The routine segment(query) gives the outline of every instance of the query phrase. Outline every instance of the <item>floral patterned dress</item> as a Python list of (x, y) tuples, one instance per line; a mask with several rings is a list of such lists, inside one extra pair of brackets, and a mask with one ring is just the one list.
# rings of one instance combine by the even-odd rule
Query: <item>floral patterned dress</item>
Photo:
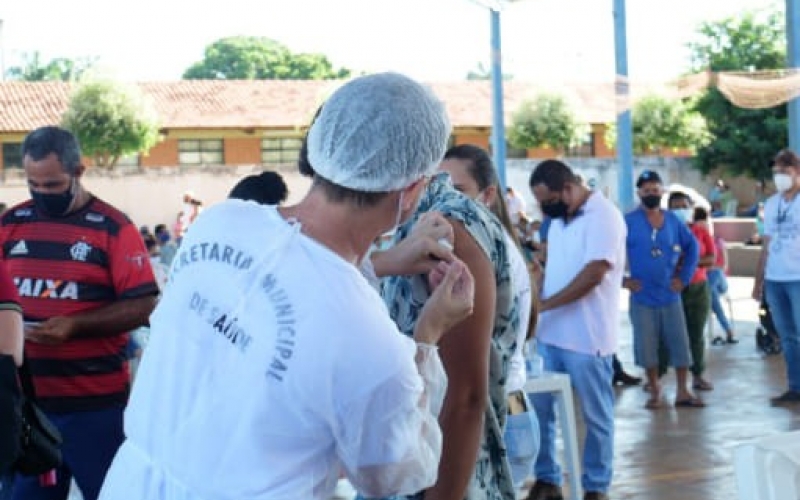
[[(425, 212), (438, 211), (448, 218), (462, 223), (493, 264), (497, 291), (495, 320), (490, 348), (489, 391), (488, 404), (485, 411), (484, 430), (473, 477), (467, 491), (466, 500), (514, 500), (515, 493), (503, 439), (507, 410), (507, 401), (505, 386), (510, 358), (516, 347), (516, 333), (519, 320), (519, 308), (514, 299), (512, 291), (509, 259), (502, 227), (497, 219), (484, 207), (455, 190), (447, 173), (441, 173), (433, 177), (413, 218), (399, 228), (395, 236), (396, 240), (404, 239), (410, 232), (418, 218)], [(401, 332), (413, 336), (414, 326), (429, 295), (424, 276), (394, 276), (384, 280), (382, 284), (382, 294), (391, 314)]]

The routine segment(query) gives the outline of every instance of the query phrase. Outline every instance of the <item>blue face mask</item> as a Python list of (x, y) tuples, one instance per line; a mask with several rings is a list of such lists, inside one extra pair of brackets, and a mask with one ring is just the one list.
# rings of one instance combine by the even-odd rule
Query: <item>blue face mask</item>
[(157, 235), (158, 240), (161, 245), (162, 243), (162, 245), (166, 243), (170, 240), (170, 236), (167, 232), (162, 232)]
[(74, 178), (71, 179), (69, 187), (63, 193), (43, 193), (32, 190), (30, 190), (31, 197), (37, 210), (45, 216), (54, 217), (60, 217), (66, 215), (74, 200), (75, 196), (74, 189)]
[(676, 209), (672, 209), (672, 212), (683, 222), (688, 223), (692, 222), (693, 216), (693, 210), (690, 208), (678, 208)]

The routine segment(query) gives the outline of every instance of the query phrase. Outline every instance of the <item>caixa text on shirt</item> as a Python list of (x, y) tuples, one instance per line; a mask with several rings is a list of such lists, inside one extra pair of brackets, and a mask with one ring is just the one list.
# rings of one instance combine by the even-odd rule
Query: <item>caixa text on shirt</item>
[(56, 279), (26, 278), (16, 277), (13, 280), (20, 297), (27, 297), (47, 299), (64, 299), (79, 300), (79, 285), (75, 282)]

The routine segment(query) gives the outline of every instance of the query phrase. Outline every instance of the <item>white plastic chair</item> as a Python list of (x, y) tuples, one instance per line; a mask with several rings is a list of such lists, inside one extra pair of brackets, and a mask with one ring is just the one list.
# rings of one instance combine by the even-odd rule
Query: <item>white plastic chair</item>
[(775, 434), (752, 442), (739, 445), (734, 449), (734, 467), (738, 491), (738, 499), (743, 500), (800, 500), (800, 431)]

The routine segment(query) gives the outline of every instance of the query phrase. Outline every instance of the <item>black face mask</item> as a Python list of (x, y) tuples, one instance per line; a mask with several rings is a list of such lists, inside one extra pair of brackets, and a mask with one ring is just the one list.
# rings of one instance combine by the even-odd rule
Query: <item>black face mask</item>
[(661, 201), (661, 195), (648, 195), (641, 198), (641, 202), (646, 208), (651, 209), (658, 207)]
[(70, 181), (70, 185), (65, 192), (59, 193), (43, 193), (30, 190), (31, 197), (37, 210), (46, 216), (55, 217), (59, 217), (65, 215), (74, 199), (73, 185)]
[(564, 218), (568, 213), (568, 205), (564, 201), (560, 200), (558, 201), (545, 204), (542, 204), (541, 207), (542, 212), (547, 216), (553, 218)]

